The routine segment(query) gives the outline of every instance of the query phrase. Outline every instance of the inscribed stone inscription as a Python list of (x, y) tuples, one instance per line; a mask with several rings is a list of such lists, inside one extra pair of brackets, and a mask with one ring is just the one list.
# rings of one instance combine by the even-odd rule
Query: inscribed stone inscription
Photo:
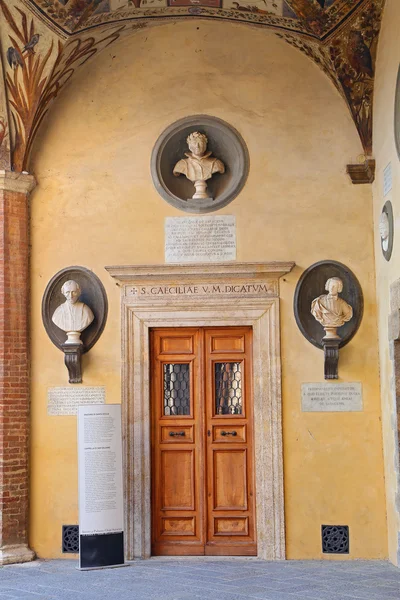
[(172, 285), (171, 284), (163, 285), (126, 286), (125, 291), (125, 296), (135, 296), (146, 299), (169, 297), (172, 301), (175, 297), (178, 299), (187, 296), (222, 296), (253, 297), (257, 298), (277, 295), (277, 286), (276, 282), (262, 282), (242, 282), (222, 283), (210, 282), (198, 284)]
[(63, 387), (48, 388), (48, 395), (47, 412), (49, 416), (70, 415), (77, 415), (78, 405), (105, 404), (105, 387), (101, 386), (91, 387), (86, 386), (77, 388)]
[(235, 216), (223, 216), (199, 217), (167, 217), (165, 221), (165, 262), (170, 263), (195, 263), (220, 262), (236, 260), (236, 231)]
[(302, 385), (302, 411), (307, 412), (355, 412), (363, 410), (361, 383), (307, 383)]

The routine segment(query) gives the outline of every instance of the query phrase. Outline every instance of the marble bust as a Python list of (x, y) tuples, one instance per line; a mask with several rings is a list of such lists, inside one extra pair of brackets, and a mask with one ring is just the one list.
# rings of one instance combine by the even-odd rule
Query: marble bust
[(380, 217), (379, 224), (379, 231), (381, 239), (382, 248), (384, 252), (387, 252), (389, 245), (390, 228), (389, 224), (389, 220), (388, 216), (386, 212), (382, 212)]
[(173, 170), (173, 174), (177, 177), (182, 174), (195, 184), (195, 193), (191, 199), (206, 199), (210, 197), (207, 191), (207, 186), (206, 181), (212, 177), (214, 173), (225, 173), (225, 167), (222, 161), (212, 156), (212, 152), (206, 151), (208, 140), (205, 134), (196, 131), (187, 136), (187, 142), (190, 152), (185, 154), (187, 158), (179, 160)]
[(353, 309), (349, 304), (338, 295), (343, 289), (343, 283), (341, 279), (337, 277), (331, 277), (326, 281), (325, 288), (329, 293), (320, 296), (312, 301), (311, 308), (311, 312), (314, 317), (325, 329), (325, 333), (324, 340), (335, 339), (341, 339), (337, 332), (337, 328), (342, 326), (352, 318), (353, 314)]
[(68, 280), (62, 286), (61, 291), (67, 300), (57, 308), (53, 313), (52, 320), (55, 325), (67, 333), (67, 337), (66, 344), (82, 344), (80, 337), (80, 333), (88, 327), (95, 318), (90, 308), (82, 302), (78, 302), (81, 291), (79, 284), (73, 280)]

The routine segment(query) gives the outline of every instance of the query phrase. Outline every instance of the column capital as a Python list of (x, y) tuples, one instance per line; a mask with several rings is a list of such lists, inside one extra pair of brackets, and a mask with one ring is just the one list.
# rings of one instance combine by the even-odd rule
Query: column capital
[(12, 171), (0, 170), (0, 190), (28, 194), (34, 189), (36, 185), (36, 181), (33, 175), (26, 172), (16, 172)]

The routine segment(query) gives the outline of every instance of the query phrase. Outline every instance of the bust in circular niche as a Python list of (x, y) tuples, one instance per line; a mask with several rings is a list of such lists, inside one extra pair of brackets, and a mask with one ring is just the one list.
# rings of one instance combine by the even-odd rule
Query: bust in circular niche
[(222, 161), (217, 158), (212, 156), (212, 152), (206, 151), (208, 142), (207, 135), (196, 131), (187, 136), (187, 142), (190, 152), (185, 154), (187, 158), (179, 160), (173, 170), (173, 174), (177, 177), (182, 174), (195, 184), (195, 193), (191, 199), (209, 199), (210, 197), (207, 191), (207, 186), (206, 181), (212, 177), (214, 173), (225, 173), (225, 167)]
[(67, 300), (54, 311), (52, 318), (53, 323), (62, 330), (67, 333), (67, 337), (66, 344), (82, 344), (80, 337), (80, 333), (88, 327), (94, 319), (93, 313), (87, 305), (78, 301), (81, 293), (81, 289), (78, 283), (73, 280), (68, 280), (62, 286), (61, 291)]
[(337, 332), (337, 328), (342, 326), (352, 318), (353, 314), (353, 308), (345, 301), (337, 295), (343, 291), (343, 283), (341, 279), (337, 277), (331, 277), (326, 281), (325, 288), (329, 293), (320, 296), (312, 301), (311, 308), (311, 312), (314, 317), (325, 329), (325, 333), (324, 340), (335, 339), (341, 339)]
[(389, 242), (390, 230), (389, 219), (387, 214), (384, 210), (381, 214), (379, 221), (379, 231), (381, 239), (382, 248), (384, 252), (388, 252)]

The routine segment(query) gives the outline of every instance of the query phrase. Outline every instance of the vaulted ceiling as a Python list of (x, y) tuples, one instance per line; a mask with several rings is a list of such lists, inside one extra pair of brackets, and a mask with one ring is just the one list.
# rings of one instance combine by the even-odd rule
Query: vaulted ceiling
[(164, 18), (213, 18), (266, 27), (305, 54), (327, 73), (347, 103), (360, 136), (366, 156), (372, 152), (372, 106), (376, 51), (384, 0), (0, 0), (0, 24), (2, 61), (4, 68), (4, 86), (0, 78), (0, 168), (27, 169), (30, 149), (36, 132), (51, 103), (78, 67), (103, 48), (126, 34)]
[(276, 28), (286, 31), (307, 34), (320, 40), (333, 32), (344, 22), (349, 19), (363, 5), (368, 3), (364, 0), (29, 0), (29, 4), (48, 17), (54, 25), (65, 33), (77, 33), (102, 24), (142, 18), (150, 19), (156, 17), (175, 17), (192, 15), (226, 19), (259, 24)]

